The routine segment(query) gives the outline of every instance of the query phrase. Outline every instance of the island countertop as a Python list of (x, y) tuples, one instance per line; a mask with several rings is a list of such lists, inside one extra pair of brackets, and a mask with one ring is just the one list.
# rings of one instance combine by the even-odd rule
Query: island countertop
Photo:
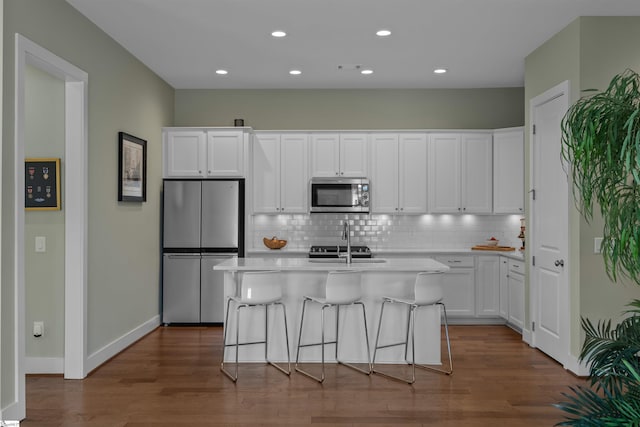
[(445, 272), (449, 270), (448, 266), (429, 258), (409, 258), (405, 259), (395, 258), (383, 259), (379, 258), (365, 259), (354, 259), (352, 263), (348, 265), (345, 261), (331, 259), (287, 258), (271, 258), (234, 258), (226, 260), (214, 266), (214, 270), (225, 271), (248, 271), (269, 270), (292, 271), (342, 271), (346, 270), (400, 272)]

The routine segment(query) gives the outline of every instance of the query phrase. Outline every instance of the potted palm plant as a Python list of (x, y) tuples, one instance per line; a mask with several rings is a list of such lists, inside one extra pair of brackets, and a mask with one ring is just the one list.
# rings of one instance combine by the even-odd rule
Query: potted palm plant
[[(562, 123), (562, 155), (567, 164), (573, 183), (574, 196), (578, 209), (587, 221), (592, 220), (594, 209), (599, 209), (604, 223), (602, 247), (602, 256), (608, 276), (615, 282), (621, 275), (640, 286), (640, 76), (630, 69), (613, 78), (605, 91), (581, 99), (571, 106)], [(579, 358), (590, 365), (590, 387), (576, 387), (563, 394), (567, 401), (555, 405), (567, 414), (566, 420), (557, 424), (567, 426), (640, 426), (640, 299), (629, 302), (624, 320), (613, 326), (611, 320), (594, 323), (584, 317), (581, 322), (586, 337)]]

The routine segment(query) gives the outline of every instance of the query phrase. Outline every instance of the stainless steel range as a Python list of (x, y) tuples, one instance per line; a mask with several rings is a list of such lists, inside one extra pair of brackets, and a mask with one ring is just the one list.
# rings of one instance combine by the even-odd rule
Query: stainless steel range
[[(309, 258), (339, 258), (339, 254), (347, 253), (347, 246), (337, 245), (315, 246), (316, 245), (310, 247)], [(352, 258), (371, 258), (372, 256), (370, 249), (366, 246), (355, 245), (351, 245)]]

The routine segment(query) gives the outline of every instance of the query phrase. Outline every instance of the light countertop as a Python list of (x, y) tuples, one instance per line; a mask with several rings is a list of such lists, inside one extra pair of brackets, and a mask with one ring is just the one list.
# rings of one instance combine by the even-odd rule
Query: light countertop
[(227, 271), (245, 271), (268, 270), (293, 271), (334, 271), (349, 270), (368, 271), (415, 272), (425, 271), (432, 272), (443, 272), (448, 271), (449, 267), (430, 258), (391, 258), (387, 259), (377, 258), (370, 260), (354, 260), (353, 264), (348, 264), (344, 261), (337, 261), (332, 259), (284, 258), (269, 257), (267, 258), (232, 258), (214, 266), (214, 270)]
[[(503, 256), (520, 261), (524, 260), (524, 252), (519, 250), (509, 251), (473, 250), (469, 248), (436, 248), (432, 249), (372, 249), (372, 253), (374, 257), (381, 257), (390, 256), (396, 258), (402, 255), (413, 258), (424, 256), (428, 257), (440, 254), (475, 255), (492, 255)], [(310, 250), (302, 248), (285, 248), (278, 250), (271, 250), (266, 248), (252, 249), (247, 250), (247, 254), (251, 256), (265, 256), (270, 257), (274, 256), (291, 257), (307, 257)]]

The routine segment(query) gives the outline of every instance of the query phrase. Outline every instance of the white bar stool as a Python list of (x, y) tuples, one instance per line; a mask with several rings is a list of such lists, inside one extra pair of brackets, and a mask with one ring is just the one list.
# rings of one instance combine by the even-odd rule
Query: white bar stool
[[(238, 352), (239, 346), (259, 344), (265, 344), (265, 361), (287, 375), (291, 374), (288, 331), (286, 313), (286, 308), (281, 300), (282, 296), (281, 280), (279, 271), (260, 271), (256, 272), (244, 272), (238, 296), (229, 297), (227, 301), (227, 309), (224, 328), (223, 347), (223, 353), (221, 365), (221, 371), (236, 383), (238, 377)], [(268, 307), (277, 305), (281, 305), (283, 314), (285, 339), (287, 350), (287, 370), (268, 359), (269, 330), (268, 325)], [(242, 308), (250, 308), (264, 305), (265, 317), (265, 341), (240, 342), (239, 338), (240, 324), (240, 313)], [(229, 315), (232, 301), (236, 304), (235, 310), (236, 314), (236, 338), (235, 343), (227, 343), (227, 336)], [(226, 347), (235, 347), (235, 371), (233, 375), (225, 366), (224, 357)]]
[[(295, 370), (321, 383), (325, 380), (325, 344), (335, 344), (335, 358), (338, 363), (370, 376), (372, 371), (365, 308), (364, 304), (360, 299), (362, 295), (361, 288), (361, 277), (360, 272), (352, 271), (342, 271), (338, 272), (329, 272), (327, 278), (325, 286), (325, 298), (304, 296), (295, 366)], [(340, 306), (360, 305), (362, 309), (364, 328), (364, 338), (367, 349), (367, 370), (348, 363), (343, 362), (338, 359), (338, 343), (340, 316)], [(321, 343), (301, 344), (306, 309), (308, 302), (316, 303), (321, 305)], [(301, 348), (321, 345), (321, 359), (322, 369), (320, 378), (300, 368), (299, 357)], [(325, 308), (336, 307), (336, 335), (334, 341), (325, 341)]]
[[(415, 382), (415, 367), (437, 371), (449, 375), (453, 373), (451, 350), (446, 309), (445, 305), (442, 301), (443, 297), (442, 284), (442, 273), (419, 272), (417, 275), (414, 287), (414, 299), (410, 300), (388, 297), (383, 297), (373, 358), (373, 372), (387, 377), (412, 384)], [(448, 369), (438, 369), (433, 367), (415, 363), (415, 313), (418, 308), (423, 307), (431, 307), (433, 306), (441, 306), (443, 310), (443, 314), (447, 346), (449, 365)], [(409, 309), (406, 335), (404, 341), (396, 343), (383, 345), (379, 345), (379, 340), (385, 305), (388, 303), (397, 303), (406, 305)], [(405, 347), (405, 359), (406, 363), (412, 366), (412, 377), (409, 379), (396, 376), (377, 370), (375, 365), (377, 350), (401, 345)], [(411, 361), (407, 358), (409, 335), (411, 330), (411, 339), (412, 357)]]

